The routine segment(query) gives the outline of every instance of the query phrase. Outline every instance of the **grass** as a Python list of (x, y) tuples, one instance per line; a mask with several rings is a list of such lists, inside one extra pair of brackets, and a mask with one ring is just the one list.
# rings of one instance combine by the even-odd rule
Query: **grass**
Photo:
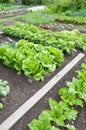
[(23, 20), (30, 24), (38, 25), (39, 24), (47, 24), (53, 22), (55, 18), (57, 15), (58, 14), (51, 14), (47, 13), (44, 11), (38, 11), (34, 12), (28, 12), (26, 15), (17, 17), (16, 19), (19, 20)]

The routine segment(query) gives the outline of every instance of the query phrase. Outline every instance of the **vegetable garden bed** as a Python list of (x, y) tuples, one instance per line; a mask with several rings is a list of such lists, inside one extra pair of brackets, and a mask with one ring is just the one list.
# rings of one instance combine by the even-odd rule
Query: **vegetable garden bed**
[[(34, 81), (31, 83), (30, 82), (23, 74), (19, 76), (18, 76), (14, 70), (9, 69), (1, 64), (1, 68), (0, 70), (2, 70), (0, 74), (1, 74), (0, 77), (4, 79), (8, 80), (9, 84), (11, 88), (11, 91), (7, 98), (2, 98), (2, 102), (5, 104), (4, 109), (0, 111), (0, 122), (2, 122), (13, 112), (17, 109), (18, 109), (20, 105), (21, 105), (29, 98), (35, 93), (46, 83), (57, 73), (67, 64), (80, 52), (76, 52), (70, 56), (66, 56), (65, 61), (61, 67), (48, 77), (47, 76), (44, 82), (40, 82)], [(42, 99), (41, 99), (39, 103), (35, 105), (35, 107), (28, 112), (20, 121), (9, 130), (15, 130), (15, 127), (18, 130), (28, 130), (27, 124), (29, 121), (30, 123), (33, 118), (37, 118), (40, 112), (45, 109), (49, 109), (48, 104), (48, 98), (51, 97), (57, 100), (58, 99), (59, 101), (59, 96), (57, 94), (58, 89), (61, 87), (65, 86), (65, 81), (71, 81), (72, 77), (76, 75), (74, 71), (78, 69), (80, 69), (81, 63), (84, 62), (84, 57), (70, 72), (66, 74), (66, 76), (61, 79), (58, 84), (56, 84), (54, 88)], [(84, 128), (82, 130), (85, 130), (85, 123), (82, 127), (82, 125), (85, 120), (85, 118), (82, 118), (81, 119), (79, 124), (80, 126), (77, 126), (78, 122), (77, 120), (75, 124), (76, 128), (77, 127), (81, 130), (81, 127)], [(86, 112), (84, 109), (79, 109), (79, 111)], [(83, 116), (84, 117), (84, 113)], [(78, 118), (80, 118), (79, 116)], [(61, 130), (63, 130), (62, 128)], [(16, 78), (13, 78), (14, 77)]]
[[(39, 81), (34, 81), (36, 80), (25, 77), (23, 73), (19, 74), (21, 75), (17, 75), (15, 70), (7, 67), (0, 63), (0, 78), (4, 80), (7, 80), (9, 83), (11, 90), (10, 95), (9, 93), (8, 97), (0, 98), (1, 100), (4, 104), (4, 109), (2, 110), (0, 110), (0, 123), (1, 123), (6, 119), (15, 111), (26, 101), (31, 97), (41, 88), (48, 82), (49, 82), (52, 77), (56, 74), (65, 66), (76, 56), (81, 52), (81, 50), (77, 50), (70, 55), (68, 55), (66, 53), (64, 63), (61, 63), (61, 67), (57, 69), (52, 73), (49, 73), (49, 74), (45, 76), (45, 80), (43, 82)], [(72, 77), (76, 75), (74, 71), (78, 69), (80, 69), (81, 63), (85, 62), (84, 61), (84, 57), (77, 65), (60, 80), (58, 84), (56, 84), (54, 88), (35, 105), (32, 109), (13, 126), (10, 130), (28, 130), (27, 124), (29, 121), (30, 123), (33, 118), (37, 118), (42, 110), (47, 109), (49, 109), (48, 102), (48, 98), (51, 97), (57, 100), (58, 99), (59, 101), (59, 95), (58, 97), (57, 92), (61, 87), (65, 86), (65, 81), (71, 81)], [(79, 111), (79, 113), (82, 112), (78, 117), (76, 121), (74, 122), (72, 122), (75, 126), (77, 130), (85, 130), (86, 126), (86, 121), (85, 123), (86, 117), (86, 113), (85, 106), (83, 109), (79, 108), (77, 108)], [(79, 47), (81, 45), (77, 41), (79, 39), (83, 46), (84, 45), (85, 45), (81, 38), (77, 37), (75, 32), (74, 34), (76, 37), (74, 42), (77, 43), (76, 47)], [(34, 42), (39, 42), (35, 40), (38, 40), (43, 43), (42, 38), (41, 40), (39, 36), (38, 39), (36, 39), (33, 34), (32, 37), (28, 37), (28, 34), (26, 39), (29, 38)], [(16, 34), (16, 30), (13, 28), (14, 29), (10, 31), (8, 27), (7, 31), (5, 27), (5, 33), (11, 34), (11, 31), (14, 31), (12, 36), (18, 36), (18, 34)], [(6, 35), (2, 35), (2, 38), (5, 40), (3, 41), (7, 41)], [(24, 35), (26, 35), (26, 31), (25, 34), (23, 34), (21, 33), (19, 38), (20, 38)], [(48, 38), (47, 43), (49, 43), (51, 46), (51, 43)], [(33, 31), (37, 28), (35, 28), (32, 25)], [(81, 46), (82, 49), (85, 49), (84, 46), (83, 47)], [(61, 126), (61, 130), (65, 130), (62, 128)], [(72, 48), (69, 47), (70, 51)], [(70, 53), (68, 49), (68, 53), (70, 54), (71, 52)], [(2, 63), (4, 60), (5, 59), (2, 59)], [(4, 40), (0, 39), (2, 43), (2, 41)], [(85, 38), (84, 36), (84, 40), (85, 42)], [(46, 35), (42, 34), (44, 35), (43, 37)], [(15, 41), (17, 41), (16, 38)], [(64, 49), (63, 52), (65, 52)], [(84, 54), (86, 54), (85, 51)], [(70, 32), (69, 34), (71, 35)], [(54, 35), (53, 36), (55, 39)], [(26, 43), (25, 40), (24, 42)], [(72, 52), (74, 49), (73, 47), (73, 49)], [(19, 24), (18, 26), (20, 26)], [(20, 31), (19, 29), (18, 31)], [(68, 38), (67, 40), (69, 40)], [(78, 44), (79, 46), (77, 46)], [(73, 37), (74, 39), (74, 36)], [(6, 65), (6, 62), (5, 63)]]
[[(65, 86), (65, 82), (67, 81), (71, 81), (72, 77), (76, 75), (74, 71), (77, 71), (75, 70), (80, 69), (81, 64), (83, 61), (82, 59), (70, 72), (66, 74), (66, 76), (61, 79), (58, 84), (56, 84), (54, 88), (36, 104), (30, 111), (26, 113), (26, 115), (19, 120), (10, 130), (15, 130), (17, 128), (19, 130), (28, 130), (27, 124), (29, 123), (34, 119), (38, 119), (39, 114), (44, 110), (51, 109), (49, 108), (49, 104), (48, 102), (49, 98), (52, 98), (56, 100), (57, 101), (59, 101), (59, 97), (57, 93), (60, 88)], [(75, 121), (72, 121), (72, 123), (76, 128), (76, 130), (85, 130), (86, 126), (86, 105), (82, 108), (79, 107), (77, 108), (78, 112), (79, 112), (77, 117)], [(66, 128), (62, 128), (61, 126), (61, 130), (67, 130)]]
[[(1, 63), (0, 66), (0, 73), (1, 71), (0, 76), (1, 78), (8, 81), (11, 87), (11, 91), (9, 95), (8, 94), (8, 99), (3, 98), (1, 99), (4, 104), (6, 104), (5, 108), (3, 109), (7, 111), (3, 112), (3, 110), (1, 111), (0, 112), (2, 116), (1, 117), (0, 115), (1, 119), (0, 118), (1, 122), (9, 116), (7, 115), (9, 115), (22, 104), (36, 92), (46, 83), (58, 72), (74, 58), (79, 52), (76, 52), (74, 53), (73, 54), (69, 56), (70, 55), (65, 56), (65, 60), (64, 63), (62, 63), (61, 67), (54, 72), (49, 74), (49, 75), (46, 76), (44, 82), (39, 81), (39, 82), (32, 79), (30, 79), (26, 78), (23, 74), (19, 75), (17, 75), (15, 70), (12, 70), (12, 69), (5, 66)], [(3, 114), (5, 116), (4, 119), (2, 118)], [(9, 109), (10, 106), (10, 111)], [(12, 112), (11, 111), (12, 109)]]

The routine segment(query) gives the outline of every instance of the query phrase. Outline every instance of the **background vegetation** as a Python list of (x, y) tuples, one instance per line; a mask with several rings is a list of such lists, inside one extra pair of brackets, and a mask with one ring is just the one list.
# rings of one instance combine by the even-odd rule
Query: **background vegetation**
[(86, 0), (49, 0), (51, 1), (47, 0), (47, 3), (46, 3), (52, 12), (59, 13), (64, 12), (68, 10), (74, 11), (78, 11), (79, 9), (86, 8)]
[(4, 0), (0, 0), (0, 3), (14, 3), (16, 1), (18, 1), (15, 3), (18, 3), (18, 2), (26, 5), (35, 5), (39, 4), (39, 5), (43, 4), (47, 4), (52, 10), (52, 11), (57, 12), (63, 12), (67, 10), (78, 10), (82, 8), (85, 8), (86, 6), (86, 0)]

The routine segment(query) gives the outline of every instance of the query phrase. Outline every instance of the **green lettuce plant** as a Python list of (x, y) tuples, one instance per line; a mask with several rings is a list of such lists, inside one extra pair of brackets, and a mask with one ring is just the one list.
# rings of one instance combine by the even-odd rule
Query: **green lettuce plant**
[(60, 49), (62, 52), (70, 54), (76, 49), (74, 48), (78, 48), (77, 47), (83, 50), (86, 50), (86, 44), (84, 40), (80, 35), (80, 32), (78, 30), (68, 31), (65, 30), (60, 32), (53, 32), (49, 30), (40, 29), (32, 25), (26, 24), (22, 24), (18, 23), (16, 24), (11, 26), (7, 26), (3, 27), (3, 32), (8, 35), (20, 38), (21, 39), (25, 39), (31, 42), (34, 42), (36, 44), (41, 44), (46, 46), (50, 46)]
[(44, 76), (49, 73), (55, 71), (53, 70), (57, 69), (55, 68), (60, 66), (60, 63), (64, 61), (63, 54), (60, 50), (50, 46), (44, 46), (39, 44), (35, 44), (27, 41), (25, 40), (21, 40), (17, 43), (16, 43), (15, 47), (10, 46), (8, 45), (4, 45), (0, 46), (0, 60), (7, 66), (17, 70), (18, 74), (19, 73), (23, 72), (28, 78), (34, 78), (34, 79), (39, 81), (40, 80), (44, 81)]
[(4, 81), (0, 79), (0, 96), (7, 96), (10, 91), (10, 88), (7, 81)]

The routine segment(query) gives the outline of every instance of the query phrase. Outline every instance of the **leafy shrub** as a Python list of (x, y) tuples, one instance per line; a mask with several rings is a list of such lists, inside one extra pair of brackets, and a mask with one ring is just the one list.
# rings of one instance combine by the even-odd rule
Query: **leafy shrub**
[(86, 0), (74, 0), (75, 7), (76, 11), (78, 9), (80, 9), (85, 7), (86, 9)]
[(29, 5), (35, 5), (43, 3), (42, 2), (42, 0), (22, 0), (22, 4)]
[(83, 1), (79, 0), (53, 0), (53, 2), (49, 4), (51, 5), (49, 7), (51, 8), (52, 12), (58, 12), (58, 13), (67, 11), (68, 10), (76, 11), (82, 8), (86, 7), (86, 0), (81, 0)]
[(0, 0), (0, 3), (9, 3), (11, 1), (9, 0)]
[(54, 0), (42, 0), (42, 3), (48, 5), (53, 4)]

